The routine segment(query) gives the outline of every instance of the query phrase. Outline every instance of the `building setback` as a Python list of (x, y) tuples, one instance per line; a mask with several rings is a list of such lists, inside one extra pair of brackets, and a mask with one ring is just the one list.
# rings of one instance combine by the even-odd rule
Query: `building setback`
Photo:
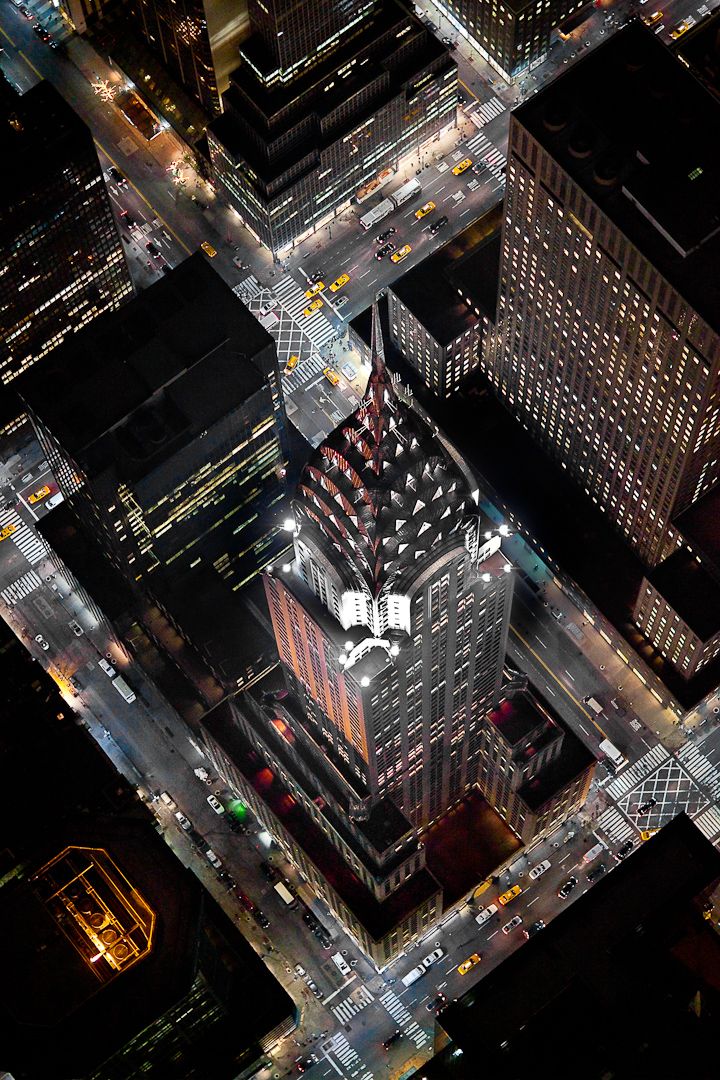
[(647, 564), (654, 567), (679, 541), (673, 520), (714, 486), (720, 476), (720, 237), (720, 105), (646, 27), (631, 23), (511, 114), (496, 347), (487, 351), (483, 365), (500, 398), (540, 445), (563, 466)]
[(401, 156), (420, 148), (457, 120), (457, 70), (448, 53), (417, 20), (393, 0), (339, 4), (327, 2), (314, 6), (312, 20), (306, 18), (302, 6), (289, 8), (278, 0), (274, 3), (249, 5), (253, 33), (241, 48), (241, 64), (232, 74), (230, 86), (223, 96), (223, 114), (208, 128), (208, 144), (217, 182), (252, 233), (275, 253), (282, 252), (327, 222), (348, 205), (357, 191), (387, 169), (395, 169)]
[(572, 14), (589, 5), (586, 0), (499, 0), (437, 0), (437, 5), (458, 30), (503, 77), (511, 80), (544, 60), (549, 53), (554, 29)]
[(6, 388), (13, 380), (102, 313), (115, 310), (133, 295), (134, 291), (91, 132), (50, 83), (41, 82), (20, 96), (3, 78), (0, 87), (0, 156), (6, 165), (0, 171), (0, 379), (4, 387), (0, 399), (0, 425), (13, 420), (20, 414), (16, 394)]

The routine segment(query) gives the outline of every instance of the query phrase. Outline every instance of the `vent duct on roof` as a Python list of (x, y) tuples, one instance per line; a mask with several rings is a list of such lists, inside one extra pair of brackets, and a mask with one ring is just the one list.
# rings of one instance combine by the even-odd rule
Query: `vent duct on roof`
[(570, 137), (568, 144), (568, 149), (571, 155), (578, 159), (588, 158), (592, 153), (595, 143), (595, 133), (585, 125), (581, 124), (574, 129)]

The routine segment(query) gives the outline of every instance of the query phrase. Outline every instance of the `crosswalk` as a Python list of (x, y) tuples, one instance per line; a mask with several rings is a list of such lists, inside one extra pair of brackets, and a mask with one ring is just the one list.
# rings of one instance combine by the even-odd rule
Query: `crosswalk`
[(505, 184), (505, 173), (506, 157), (488, 139), (482, 131), (467, 141), (467, 149), (474, 155), (479, 158), (499, 182)]
[(621, 775), (606, 787), (606, 793), (611, 800), (616, 801), (639, 783), (669, 757), (668, 751), (660, 744), (656, 745), (631, 766), (623, 770)]
[(305, 291), (288, 275), (276, 284), (273, 291), (280, 304), (295, 322), (299, 324), (303, 332), (318, 349), (329, 343), (336, 335), (336, 331), (320, 309), (306, 317), (302, 314), (311, 301), (305, 296)]
[(720, 832), (720, 810), (716, 805), (711, 805), (694, 819), (694, 823), (708, 840), (713, 840)]
[(394, 1020), (403, 1030), (404, 1035), (413, 1040), (419, 1050), (428, 1040), (428, 1036), (413, 1018), (411, 1014), (399, 998), (390, 989), (379, 1000)]
[(15, 511), (11, 510), (0, 511), (0, 532), (7, 527), (13, 526), (14, 528), (8, 538), (16, 545), (31, 565), (35, 565), (42, 559), (47, 557), (50, 553), (49, 547), (23, 521)]
[(697, 783), (702, 785), (709, 793), (712, 799), (720, 798), (720, 772), (693, 744), (687, 743), (676, 755), (678, 760)]
[(616, 807), (612, 806), (603, 812), (597, 820), (596, 826), (597, 830), (602, 832), (612, 843), (621, 843), (635, 836), (636, 833), (632, 826)]
[(34, 591), (42, 584), (40, 576), (32, 569), (19, 578), (9, 586), (2, 590), (1, 594), (4, 601), (9, 604), (13, 605)]
[(374, 999), (373, 995), (365, 986), (361, 986), (353, 995), (349, 995), (337, 1004), (332, 1006), (332, 1011), (340, 1022), (344, 1024), (348, 1023), (354, 1016), (371, 1003)]
[(489, 101), (485, 102), (478, 108), (470, 112), (469, 115), (477, 127), (481, 128), (508, 108), (501, 100), (496, 97), (492, 97)]
[(372, 1080), (373, 1074), (365, 1065), (358, 1054), (348, 1041), (343, 1034), (338, 1033), (332, 1037), (326, 1051), (327, 1055), (335, 1057), (349, 1075), (357, 1080)]

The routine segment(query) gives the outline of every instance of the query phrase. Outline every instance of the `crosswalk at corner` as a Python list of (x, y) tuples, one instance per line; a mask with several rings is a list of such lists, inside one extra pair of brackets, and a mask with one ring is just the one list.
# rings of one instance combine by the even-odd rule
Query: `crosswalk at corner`
[(354, 1080), (373, 1080), (373, 1073), (365, 1066), (357, 1052), (349, 1043), (346, 1037), (338, 1032), (325, 1047), (325, 1052), (333, 1065), (332, 1057), (336, 1059)]
[(365, 986), (361, 986), (352, 994), (347, 996), (343, 1000), (332, 1006), (332, 1011), (341, 1023), (346, 1024), (359, 1012), (370, 1004), (374, 999), (373, 995)]
[(508, 108), (501, 100), (493, 96), (490, 100), (482, 103), (479, 108), (474, 109), (468, 113), (474, 124), (480, 129)]
[(36, 590), (42, 584), (41, 579), (34, 570), (30, 570), (4, 589), (0, 594), (6, 603), (13, 605), (23, 598)]
[(420, 1049), (428, 1040), (428, 1035), (416, 1022), (409, 1011), (393, 991), (388, 991), (378, 999), (393, 1019), (402, 1029), (405, 1036), (415, 1042), (416, 1047)]
[(50, 555), (50, 548), (34, 531), (27, 526), (17, 513), (11, 510), (0, 511), (0, 532), (7, 528), (13, 528), (7, 537), (15, 544), (30, 564), (34, 565)]
[(336, 331), (320, 309), (307, 316), (302, 315), (312, 301), (306, 297), (305, 292), (291, 276), (287, 275), (274, 286), (273, 291), (280, 304), (295, 322), (299, 324), (303, 332), (318, 349), (334, 339)]
[(506, 159), (502, 152), (493, 145), (484, 133), (480, 132), (467, 141), (467, 148), (470, 153), (478, 156), (481, 161), (501, 184), (505, 184), (505, 173)]
[(621, 843), (629, 839), (635, 838), (637, 834), (633, 826), (616, 807), (611, 806), (598, 817), (596, 824), (596, 829), (601, 832), (613, 843)]

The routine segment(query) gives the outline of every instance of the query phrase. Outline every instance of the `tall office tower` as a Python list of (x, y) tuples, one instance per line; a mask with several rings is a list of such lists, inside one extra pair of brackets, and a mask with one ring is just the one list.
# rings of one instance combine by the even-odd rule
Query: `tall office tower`
[(621, 532), (647, 565), (655, 565), (678, 541), (672, 521), (718, 482), (720, 469), (720, 106), (649, 30), (632, 23), (511, 114), (496, 346), (482, 361), (500, 397), (537, 442), (562, 465)]
[(210, 568), (237, 590), (288, 545), (282, 531), (285, 459), (274, 394), (265, 370), (272, 368), (277, 382), (277, 363), (272, 339), (198, 252), (117, 313), (108, 316), (59, 348), (42, 373), (29, 372), (21, 382), (21, 393), (60, 488), (83, 527), (127, 580), (155, 593), (162, 582), (187, 591), (193, 575)]
[(319, 753), (326, 738), (362, 791), (367, 808), (387, 796), (416, 829), (426, 825), (452, 806), (477, 780), (482, 725), (500, 689), (513, 583), (497, 537), (485, 540), (472, 483), (439, 436), (396, 391), (385, 369), (377, 307), (373, 313), (373, 364), (365, 402), (317, 449), (300, 478), (295, 503), (295, 560), (265, 576), (266, 591), (281, 662), (308, 715), (301, 723)]
[(91, 132), (50, 83), (41, 82), (21, 96), (5, 81), (0, 88), (0, 156), (5, 164), (0, 171), (0, 379), (4, 387), (0, 399), (0, 425), (15, 419), (19, 411), (16, 394), (6, 388), (15, 378), (103, 312), (112, 311), (133, 295), (133, 287)]
[(438, 6), (455, 27), (504, 78), (511, 80), (544, 60), (549, 53), (554, 29), (572, 14), (587, 6), (587, 0), (533, 0), (493, 0), (492, 4), (482, 0), (437, 0)]
[(130, 0), (129, 10), (132, 15), (131, 29), (140, 35), (168, 71), (202, 106), (209, 118), (221, 113), (221, 93), (226, 88), (230, 72), (237, 64), (239, 42), (247, 31), (247, 15), (242, 5), (229, 5), (217, 0)]
[(223, 96), (224, 113), (208, 129), (208, 144), (217, 181), (252, 233), (277, 254), (324, 225), (348, 205), (357, 191), (412, 151), (418, 153), (444, 129), (457, 121), (457, 69), (447, 52), (416, 19), (393, 0), (325, 0), (313, 6), (311, 19), (305, 7), (280, 0), (266, 4), (257, 0), (249, 6), (253, 35), (241, 46), (241, 65), (232, 73), (230, 87)]

